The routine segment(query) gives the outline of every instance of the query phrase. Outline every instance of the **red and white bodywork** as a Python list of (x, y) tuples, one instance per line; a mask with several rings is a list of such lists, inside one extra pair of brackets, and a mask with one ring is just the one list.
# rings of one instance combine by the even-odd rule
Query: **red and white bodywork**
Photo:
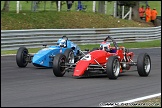
[[(77, 62), (74, 70), (73, 76), (82, 76), (87, 69), (88, 71), (89, 66), (92, 65), (100, 65), (104, 68), (107, 62), (109, 57), (112, 56), (117, 56), (120, 62), (125, 59), (128, 59), (129, 60), (132, 59), (133, 55), (133, 53), (131, 52), (128, 53), (124, 56), (124, 47), (120, 47), (117, 51), (115, 48), (112, 48), (110, 52), (107, 52), (103, 50), (96, 50), (91, 52), (86, 55), (80, 60)], [(121, 67), (120, 72), (122, 72), (122, 68)], [(129, 59), (128, 58), (124, 58), (127, 57), (129, 57)]]

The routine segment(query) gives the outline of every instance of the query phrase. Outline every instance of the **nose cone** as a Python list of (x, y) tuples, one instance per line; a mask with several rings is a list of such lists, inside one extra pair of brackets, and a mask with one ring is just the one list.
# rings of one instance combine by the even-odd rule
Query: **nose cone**
[(34, 55), (32, 59), (33, 64), (34, 63), (38, 63), (36, 62), (41, 61), (41, 57), (42, 59), (43, 55)]
[(73, 76), (82, 76), (87, 69), (89, 65), (90, 62), (85, 60), (80, 60), (77, 64), (74, 70)]
[(50, 58), (50, 55), (54, 55), (53, 56), (59, 53), (60, 53), (60, 48), (57, 46), (50, 46), (52, 47), (45, 48), (39, 51), (35, 54), (34, 55), (32, 59), (32, 61), (33, 65), (38, 66), (52, 67), (51, 61), (53, 60)]
[[(46, 55), (50, 54), (51, 49), (49, 48), (45, 48), (39, 51), (35, 54), (34, 55), (32, 59), (32, 62), (33, 64), (42, 65), (44, 64), (44, 60), (46, 57)], [(48, 56), (47, 55), (47, 57), (48, 57)]]

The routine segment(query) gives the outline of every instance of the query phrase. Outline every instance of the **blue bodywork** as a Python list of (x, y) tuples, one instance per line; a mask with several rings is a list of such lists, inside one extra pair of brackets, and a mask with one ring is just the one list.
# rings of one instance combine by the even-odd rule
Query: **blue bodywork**
[(32, 62), (34, 66), (41, 67), (53, 67), (53, 60), (55, 55), (59, 53), (64, 53), (66, 49), (73, 49), (74, 55), (74, 56), (78, 56), (77, 55), (80, 49), (79, 46), (78, 46), (69, 40), (66, 40), (66, 47), (61, 47), (60, 44), (62, 42), (63, 38), (61, 38), (57, 41), (57, 45), (55, 46), (51, 46), (44, 48), (40, 50), (36, 53), (34, 55), (32, 59)]

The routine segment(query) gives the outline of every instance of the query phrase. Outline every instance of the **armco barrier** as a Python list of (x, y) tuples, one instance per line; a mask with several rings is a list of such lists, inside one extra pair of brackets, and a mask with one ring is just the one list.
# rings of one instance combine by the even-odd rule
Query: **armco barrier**
[(24, 46), (28, 48), (41, 48), (42, 46), (42, 44), (47, 44), (48, 46), (52, 45), (56, 45), (57, 40), (63, 36), (64, 35), (66, 35), (69, 39), (70, 40), (77, 44), (94, 44), (102, 42), (105, 37), (109, 35), (113, 37), (117, 42), (117, 43), (130, 42), (150, 41), (153, 40), (161, 39), (161, 26), (157, 26), (159, 27), (146, 27), (144, 28), (140, 27), (136, 27), (116, 28), (96, 28), (88, 29), (90, 28), (80, 29), (38, 29), (18, 30), (1, 30), (1, 50), (13, 50), (17, 49), (21, 46)]

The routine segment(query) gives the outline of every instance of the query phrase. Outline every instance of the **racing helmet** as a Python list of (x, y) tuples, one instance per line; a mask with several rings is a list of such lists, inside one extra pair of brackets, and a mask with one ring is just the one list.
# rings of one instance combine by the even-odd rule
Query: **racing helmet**
[(59, 46), (62, 47), (66, 47), (66, 40), (65, 39), (61, 39), (59, 43)]
[(110, 51), (110, 43), (108, 42), (103, 42), (100, 44), (100, 48), (101, 50)]

